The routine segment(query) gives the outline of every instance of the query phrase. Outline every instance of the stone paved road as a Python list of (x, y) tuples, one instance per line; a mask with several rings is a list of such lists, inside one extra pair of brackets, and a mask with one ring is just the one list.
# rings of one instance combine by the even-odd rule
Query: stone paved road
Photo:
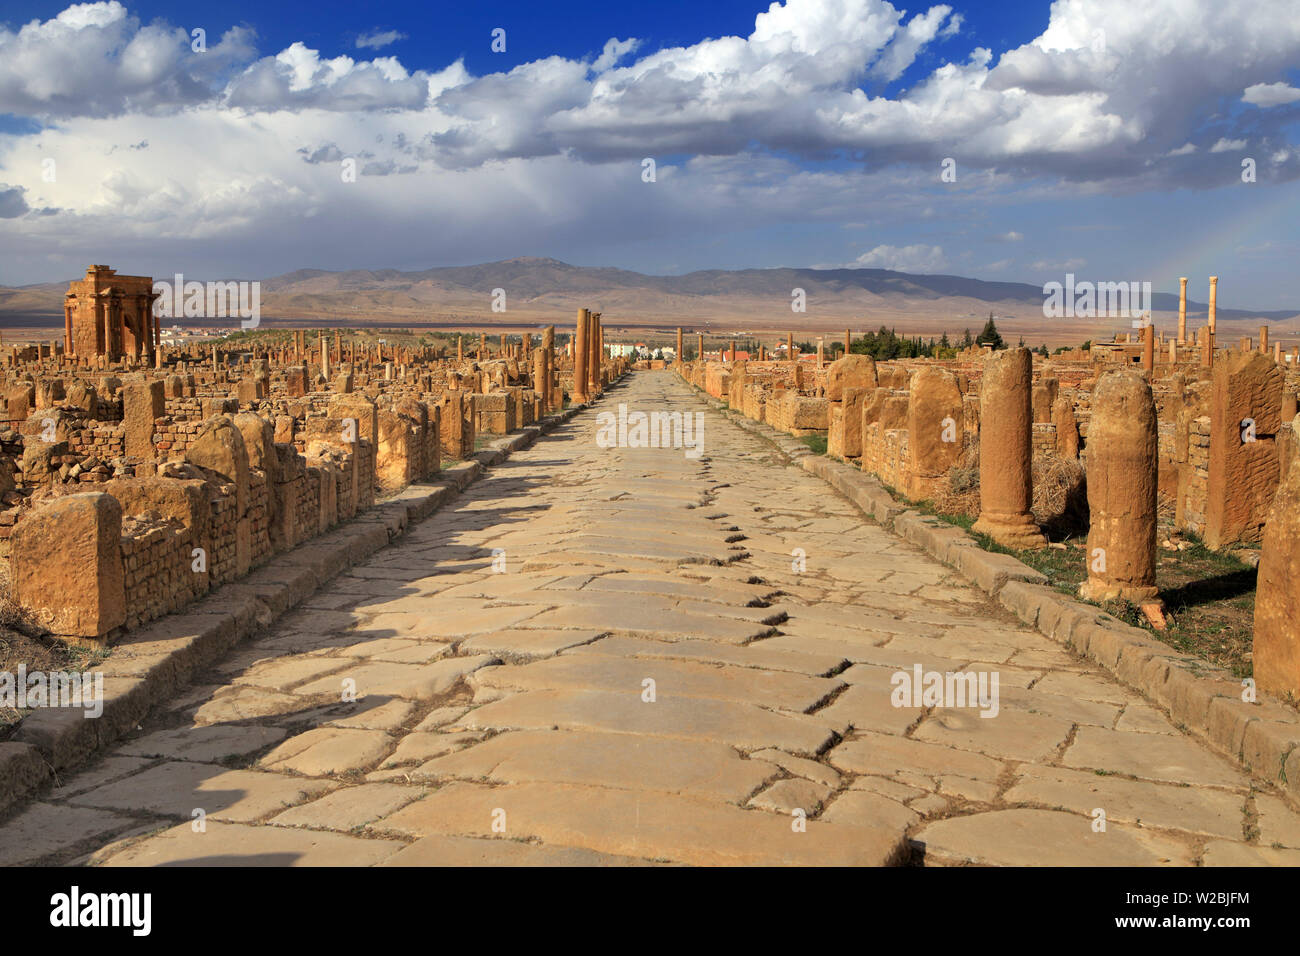
[[(285, 616), (261, 638), (241, 647), (127, 741), (0, 826), (0, 863), (193, 864), (886, 864), (1167, 864), (1300, 863), (1300, 816), (1098, 669), (1013, 621), (940, 564), (870, 523), (822, 483), (703, 404), (670, 374), (643, 373), (607, 393), (600, 408), (703, 413), (705, 456), (692, 460), (679, 449), (600, 449), (592, 410), (497, 468), (452, 504)], [(996, 671), (1001, 682), (995, 718), (971, 708), (893, 707), (890, 676), (919, 664), (924, 671)], [(1094, 830), (1095, 810), (1105, 811), (1105, 832)]]

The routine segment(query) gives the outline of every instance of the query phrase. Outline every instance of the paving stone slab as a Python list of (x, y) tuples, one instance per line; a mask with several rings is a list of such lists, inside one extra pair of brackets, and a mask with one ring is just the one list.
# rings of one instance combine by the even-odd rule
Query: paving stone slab
[(288, 867), (303, 866), (367, 866), (377, 864), (402, 850), (406, 844), (398, 841), (351, 836), (335, 833), (212, 821), (207, 824), (204, 832), (195, 833), (188, 823), (122, 847), (110, 848), (96, 862), (109, 867), (140, 866)]
[(1108, 823), (1105, 832), (1093, 832), (1091, 817), (1045, 810), (1009, 809), (945, 819), (925, 824), (913, 834), (913, 839), (923, 845), (926, 865), (968, 865), (1033, 866), (1050, 865), (1083, 866), (1155, 866), (1190, 865), (1194, 854), (1190, 845), (1144, 830)]
[(585, 731), (517, 731), (502, 734), (451, 755), (432, 760), (420, 768), (417, 776), (488, 780), (499, 783), (543, 782), (566, 783), (691, 794), (724, 802), (741, 803), (775, 773), (773, 765), (760, 761), (744, 760), (729, 746), (703, 741)]
[(434, 834), (493, 836), (494, 820), (512, 837), (585, 848), (603, 853), (701, 865), (889, 865), (899, 862), (906, 853), (902, 833), (881, 827), (848, 827), (814, 821), (806, 822), (806, 832), (795, 832), (791, 819), (775, 814), (665, 794), (549, 784), (524, 784), (502, 789), (455, 782), (369, 827), (375, 832), (423, 836)]
[(223, 770), (208, 764), (170, 761), (71, 798), (70, 803), (80, 806), (155, 814), (159, 816), (192, 819), (194, 809), (202, 809), (209, 819), (233, 822), (250, 822), (332, 789), (336, 785), (325, 781), (291, 778), (281, 774), (240, 770)]
[(459, 722), (465, 727), (479, 729), (547, 729), (556, 728), (642, 734), (716, 741), (746, 750), (776, 748), (800, 755), (816, 755), (834, 739), (834, 729), (822, 720), (798, 714), (780, 714), (747, 704), (703, 698), (676, 697), (645, 704), (638, 695), (592, 691), (565, 691), (543, 690), (520, 693), (470, 711)]

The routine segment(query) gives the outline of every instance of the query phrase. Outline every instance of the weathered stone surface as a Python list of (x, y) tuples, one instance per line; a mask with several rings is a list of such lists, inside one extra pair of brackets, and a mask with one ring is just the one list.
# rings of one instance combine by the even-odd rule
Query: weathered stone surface
[(1263, 354), (1253, 353), (1230, 353), (1214, 367), (1211, 414), (1211, 426), (1205, 523), (1206, 546), (1218, 550), (1239, 542), (1259, 542), (1280, 474), (1276, 438), (1280, 424), (1280, 406), (1284, 375), (1281, 369)]
[(5, 839), (0, 842), (0, 865), (9, 866), (31, 864), (55, 854), (63, 853), (87, 840), (101, 839), (113, 834), (122, 832), (136, 822), (129, 816), (89, 808), (58, 806), (47, 803), (34, 803), (5, 822)]
[(757, 761), (743, 761), (731, 747), (708, 742), (588, 731), (517, 731), (499, 735), (460, 752), (431, 761), (420, 768), (420, 775), (471, 780), (484, 779), (500, 783), (541, 782), (568, 783), (690, 794), (738, 804), (773, 774), (771, 766)]
[(903, 854), (902, 833), (881, 827), (846, 827), (810, 821), (805, 832), (794, 832), (786, 817), (669, 795), (550, 784), (525, 784), (502, 790), (455, 782), (370, 827), (374, 832), (426, 836), (434, 833), (491, 836), (495, 811), (503, 811), (506, 835), (586, 848), (599, 852), (703, 865), (886, 865), (897, 862)]
[(1087, 487), (1090, 517), (1087, 551), (1088, 578), (1079, 590), (1083, 597), (1098, 602), (1121, 598), (1140, 605), (1154, 600), (1157, 593), (1155, 573), (1156, 548), (1158, 447), (1157, 418), (1151, 388), (1143, 374), (1130, 368), (1104, 373), (1094, 391), (1088, 439)]
[(1118, 772), (1149, 780), (1164, 780), (1214, 786), (1245, 787), (1246, 777), (1221, 758), (1186, 738), (1144, 734), (1130, 734), (1083, 726), (1065, 754), (1064, 762), (1067, 766)]
[(1279, 695), (1290, 694), (1300, 698), (1300, 589), (1296, 585), (1300, 578), (1300, 447), (1293, 441), (1284, 453), (1288, 456), (1288, 467), (1274, 497), (1264, 530), (1258, 569), (1253, 627), (1253, 672), (1259, 688)]
[(858, 388), (875, 389), (878, 385), (875, 360), (867, 355), (849, 354), (831, 363), (827, 370), (826, 398), (834, 402), (844, 400), (843, 390), (847, 388)]
[(663, 699), (651, 704), (642, 702), (639, 694), (582, 690), (572, 691), (539, 690), (526, 692), (477, 708), (464, 717), (464, 726), (482, 729), (544, 729), (555, 727), (655, 735), (717, 741), (746, 749), (773, 747), (797, 754), (816, 754), (831, 740), (832, 729), (817, 718), (779, 714), (746, 704), (702, 698), (679, 697)]
[(270, 822), (278, 826), (303, 827), (350, 832), (391, 813), (424, 794), (420, 788), (384, 783), (370, 783), (335, 790), (313, 801), (290, 809), (273, 817)]
[(216, 725), (205, 727), (189, 727), (155, 732), (122, 744), (116, 751), (121, 754), (153, 758), (162, 757), (212, 763), (218, 763), (229, 758), (245, 756), (278, 743), (286, 736), (286, 731), (277, 727)]
[[(16, 602), (32, 611), (39, 622), (57, 634), (101, 639), (126, 621), (126, 610), (121, 545), (122, 507), (115, 498), (102, 492), (72, 495), (50, 501), (28, 514), (16, 527), (11, 538), (11, 585)], [(48, 555), (58, 554), (59, 562), (48, 561)]]
[(1093, 832), (1091, 817), (1036, 809), (1011, 809), (943, 820), (924, 825), (913, 838), (924, 845), (926, 864), (953, 865), (966, 864), (1024, 866), (1041, 865), (1050, 848), (1061, 848), (1063, 858), (1076, 866), (1151, 866), (1188, 865), (1191, 861), (1190, 848), (1168, 838), (1146, 831), (1109, 823), (1105, 832)]
[(327, 777), (358, 771), (375, 764), (392, 749), (392, 738), (383, 731), (330, 727), (321, 727), (289, 738), (263, 757), (259, 763), (265, 769), (281, 771), (286, 770), (306, 776)]
[(981, 511), (973, 530), (988, 534), (1005, 547), (1039, 548), (1047, 542), (1032, 518), (1032, 423), (1031, 400), (1032, 359), (1028, 349), (1022, 347), (996, 353), (988, 358), (981, 386), (980, 479)]
[(120, 847), (108, 847), (99, 862), (108, 867), (137, 866), (227, 866), (231, 867), (354, 866), (373, 865), (393, 856), (405, 846), (401, 842), (328, 833), (213, 821), (207, 824), (204, 833), (195, 833), (187, 822), (155, 836)]
[(178, 761), (166, 763), (75, 797), (70, 802), (77, 805), (126, 811), (143, 810), (161, 816), (191, 819), (193, 809), (202, 809), (209, 819), (236, 822), (249, 822), (329, 790), (335, 784), (292, 778), (278, 774), (239, 770), (226, 771), (207, 764)]

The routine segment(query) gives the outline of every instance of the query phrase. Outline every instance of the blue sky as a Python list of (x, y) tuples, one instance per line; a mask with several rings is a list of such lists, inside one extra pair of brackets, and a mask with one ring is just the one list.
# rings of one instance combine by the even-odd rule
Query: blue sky
[[(260, 278), (299, 268), (421, 268), (531, 255), (666, 274), (709, 268), (854, 265), (1044, 283), (1071, 271), (1086, 279), (1149, 282), (1169, 292), (1188, 274), (1196, 291), (1216, 272), (1224, 305), (1254, 308), (1300, 307), (1294, 279), (1300, 205), (1300, 24), (1287, 0), (1250, 0), (1226, 14), (1214, 0), (1075, 0), (892, 7), (883, 0), (790, 0), (781, 6), (739, 2), (394, 4), (318, 3), (311, 6), (238, 2), (209, 7), (144, 2), (83, 5), (11, 2), (0, 9), (0, 284), (66, 279), (94, 260), (132, 272)], [(204, 28), (208, 49), (194, 54), (187, 36)], [(506, 29), (506, 53), (491, 51), (491, 30)], [(655, 182), (642, 181), (643, 159), (656, 160)], [(947, 159), (955, 162), (955, 183), (939, 176)], [(351, 160), (358, 175), (344, 182), (339, 170)]]

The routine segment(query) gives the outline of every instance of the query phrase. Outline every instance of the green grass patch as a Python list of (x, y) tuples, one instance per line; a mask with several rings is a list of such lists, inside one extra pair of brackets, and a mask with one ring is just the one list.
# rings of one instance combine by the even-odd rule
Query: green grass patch
[(809, 448), (814, 454), (821, 455), (826, 455), (828, 444), (828, 439), (826, 435), (820, 434), (803, 435), (799, 440)]

